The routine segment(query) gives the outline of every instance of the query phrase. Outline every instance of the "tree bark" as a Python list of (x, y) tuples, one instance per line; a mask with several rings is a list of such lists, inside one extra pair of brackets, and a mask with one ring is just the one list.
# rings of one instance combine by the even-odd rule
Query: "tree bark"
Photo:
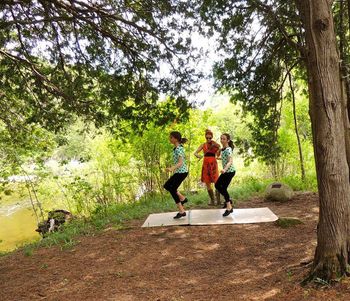
[(304, 25), (307, 51), (305, 59), (308, 75), (308, 79), (310, 103), (310, 110), (319, 194), (320, 206), (319, 221), (317, 235), (317, 244), (312, 271), (309, 279), (316, 277), (330, 281), (346, 274), (349, 261), (350, 240), (349, 233), (350, 211), (350, 195), (349, 170), (346, 158), (345, 132), (343, 121), (343, 110), (342, 87), (338, 54), (331, 6), (334, 1), (320, 0), (296, 0), (297, 5)]

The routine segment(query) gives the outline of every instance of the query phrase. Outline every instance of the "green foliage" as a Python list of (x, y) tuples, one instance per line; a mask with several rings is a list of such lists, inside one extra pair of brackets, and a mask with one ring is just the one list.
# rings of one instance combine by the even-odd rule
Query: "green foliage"
[[(250, 147), (245, 150), (244, 140), (248, 144), (253, 139), (245, 122), (251, 118), (242, 112), (240, 105), (225, 104), (225, 96), (221, 96), (220, 100), (223, 104), (214, 109), (203, 110), (193, 109), (189, 111), (189, 119), (182, 122), (160, 127), (154, 124), (144, 131), (142, 137), (135, 133), (125, 136), (114, 136), (106, 130), (97, 130), (92, 127), (87, 126), (79, 120), (66, 130), (66, 135), (60, 133), (54, 139), (64, 141), (53, 153), (52, 159), (33, 171), (37, 178), (34, 184), (39, 198), (46, 206), (47, 210), (56, 209), (62, 206), (76, 214), (89, 216), (96, 207), (138, 199), (142, 194), (156, 192), (163, 192), (163, 184), (170, 175), (164, 171), (166, 167), (172, 164), (172, 146), (169, 142), (169, 133), (173, 130), (179, 130), (188, 140), (185, 146), (190, 175), (184, 183), (183, 188), (187, 191), (203, 189), (200, 181), (202, 162), (193, 156), (194, 151), (205, 141), (204, 136), (205, 129), (210, 128), (214, 133), (214, 140), (220, 142), (220, 134), (224, 132), (230, 133), (236, 145), (234, 164), (238, 171), (234, 181), (243, 184), (241, 179), (259, 179), (255, 182), (263, 183), (262, 177), (269, 178), (273, 177), (284, 180), (296, 190), (315, 189), (314, 176), (313, 152), (310, 140), (310, 125), (307, 116), (307, 110), (306, 99), (302, 94), (298, 94), (298, 106), (300, 110), (300, 131), (307, 175), (306, 181), (300, 181), (296, 175), (299, 169), (299, 158), (297, 154), (297, 145), (293, 127), (293, 117), (290, 103), (286, 103), (282, 111), (281, 126), (278, 133), (279, 137), (278, 143), (281, 150), (281, 156), (275, 160), (274, 169), (255, 160), (254, 155)], [(3, 182), (3, 191), (17, 191), (19, 186), (14, 189)], [(2, 198), (7, 198), (4, 192)]]
[(317, 182), (316, 173), (314, 169), (313, 171), (308, 173), (304, 181), (298, 176), (294, 175), (289, 175), (282, 178), (281, 179), (282, 182), (288, 185), (295, 191), (312, 191), (316, 192), (318, 188), (317, 186)]
[(250, 198), (252, 196), (260, 194), (264, 191), (267, 185), (268, 181), (258, 180), (260, 179), (254, 178), (243, 178), (245, 179), (240, 179), (241, 183), (235, 185), (235, 180), (233, 180), (233, 184), (231, 189), (229, 189), (230, 194), (235, 201), (238, 200), (246, 200)]
[[(154, 118), (166, 123), (172, 118), (181, 117), (189, 107), (182, 93), (194, 89), (189, 83), (197, 80), (189, 76), (195, 71), (188, 62), (192, 60), (191, 33), (192, 26), (188, 19), (189, 13), (186, 5), (180, 1), (146, 1), (138, 2), (114, 0), (105, 0), (96, 5), (86, 1), (76, 1), (64, 3), (60, 1), (5, 1), (0, 4), (1, 18), (0, 29), (0, 72), (1, 76), (0, 97), (0, 116), (9, 131), (16, 133), (21, 127), (13, 127), (13, 123), (22, 122), (27, 125), (40, 125), (45, 128), (58, 130), (63, 128), (74, 116), (78, 115), (99, 125), (108, 124), (114, 129), (121, 130), (123, 121), (130, 121), (134, 129), (140, 130), (140, 121), (146, 123)], [(170, 95), (178, 110), (172, 112), (166, 109), (168, 118), (165, 118), (163, 106), (157, 107), (159, 95), (164, 93)], [(159, 74), (160, 65), (169, 65), (171, 72)], [(175, 29), (183, 33), (180, 35), (175, 34)]]
[(56, 245), (61, 245), (63, 249), (68, 249), (74, 246), (78, 242), (74, 238), (80, 235), (84, 235), (91, 234), (95, 231), (92, 224), (85, 219), (79, 219), (81, 220), (74, 219), (76, 220), (72, 220), (67, 224), (61, 226), (59, 231), (50, 233), (46, 238), (38, 242), (32, 244), (33, 247), (40, 246), (50, 247)]
[(14, 128), (19, 127), (19, 130), (14, 133), (0, 120), (0, 163), (2, 168), (0, 170), (0, 177), (8, 178), (6, 177), (19, 172), (23, 173), (23, 165), (30, 160), (38, 165), (42, 164), (46, 158), (51, 156), (56, 146), (53, 133), (43, 129), (37, 125), (28, 125), (21, 123), (14, 125)]
[[(121, 228), (126, 220), (141, 218), (150, 213), (174, 210), (174, 204), (169, 195), (162, 186), (170, 174), (165, 171), (166, 166), (172, 165), (172, 146), (169, 142), (169, 133), (174, 130), (179, 130), (188, 140), (185, 146), (190, 175), (180, 189), (190, 197), (190, 207), (207, 207), (207, 196), (204, 186), (200, 182), (202, 161), (194, 157), (193, 153), (204, 141), (204, 130), (210, 128), (214, 133), (214, 140), (219, 141), (221, 132), (229, 132), (235, 143), (234, 162), (237, 172), (230, 187), (230, 193), (234, 200), (245, 200), (252, 196), (261, 194), (277, 175), (277, 180), (288, 185), (297, 191), (317, 190), (312, 147), (310, 141), (310, 128), (305, 97), (302, 92), (303, 87), (302, 83), (297, 83), (297, 103), (300, 113), (300, 130), (306, 169), (306, 178), (304, 182), (297, 176), (299, 168), (296, 141), (293, 134), (293, 117), (290, 103), (286, 103), (282, 111), (281, 126), (278, 133), (282, 156), (276, 162), (280, 168), (277, 174), (271, 167), (255, 159), (254, 153), (249, 146), (245, 151), (241, 141), (250, 141), (252, 137), (245, 121), (252, 121), (252, 117), (244, 113), (240, 105), (229, 103), (225, 95), (217, 96), (215, 108), (204, 110), (190, 109), (188, 119), (165, 126), (150, 124), (141, 137), (136, 133), (121, 136), (112, 134), (106, 129), (95, 129), (78, 120), (63, 132), (57, 134), (52, 139), (59, 142), (57, 147), (52, 152), (52, 157), (44, 163), (28, 170), (30, 161), (25, 162), (24, 167), (32, 174), (38, 176), (32, 182), (30, 187), (43, 205), (45, 219), (48, 211), (56, 209), (67, 209), (79, 218), (79, 222), (67, 224), (62, 232), (54, 233), (41, 243), (48, 245), (61, 244), (68, 248), (76, 244), (75, 235), (83, 233), (90, 233), (96, 229), (103, 229), (108, 223)], [(3, 182), (1, 186), (1, 203), (15, 203), (29, 198), (26, 183), (11, 183)], [(11, 195), (6, 195), (5, 191), (11, 191)]]
[(125, 199), (132, 199), (135, 197), (134, 192), (137, 186), (137, 174), (135, 174), (134, 160), (130, 151), (130, 144), (119, 139), (115, 139), (109, 133), (103, 133), (102, 135), (95, 137), (90, 146), (91, 159), (94, 172), (94, 177), (96, 180), (97, 192), (96, 196), (99, 203), (104, 204), (115, 201), (119, 202)]
[(68, 161), (73, 159), (78, 160), (82, 162), (90, 160), (89, 147), (93, 139), (98, 133), (94, 127), (88, 124), (84, 124), (82, 120), (77, 119), (73, 124), (64, 130), (60, 132), (56, 135), (56, 139), (58, 146), (55, 151), (54, 156), (58, 160), (63, 163), (67, 163)]
[[(78, 243), (77, 238), (80, 235), (92, 235), (95, 231), (99, 231), (103, 229), (107, 226), (113, 226), (114, 229), (119, 230), (127, 229), (125, 223), (131, 220), (144, 218), (151, 213), (165, 212), (174, 210), (174, 202), (169, 195), (165, 196), (158, 194), (153, 194), (149, 195), (145, 194), (139, 201), (109, 204), (106, 206), (98, 205), (88, 218), (82, 218), (74, 219), (60, 227), (59, 231), (50, 233), (46, 238), (40, 241), (28, 245), (23, 249), (25, 256), (32, 256), (35, 248), (41, 246), (50, 247), (56, 245), (60, 245), (62, 249), (68, 249), (73, 247)], [(243, 201), (254, 195), (258, 195), (263, 192), (265, 185), (256, 179), (247, 179), (242, 186), (234, 186), (230, 191), (236, 201)], [(187, 208), (194, 208), (198, 207), (207, 208), (206, 191), (202, 191), (188, 196), (190, 200)]]
[(73, 181), (66, 185), (65, 184), (65, 189), (66, 187), (68, 192), (71, 195), (75, 205), (76, 211), (79, 214), (89, 213), (94, 205), (93, 198), (93, 188), (89, 182), (85, 179), (78, 176), (73, 179)]
[(278, 140), (278, 131), (280, 124), (283, 90), (283, 86), (286, 79), (285, 74), (299, 63), (299, 52), (294, 46), (301, 34), (298, 30), (298, 23), (301, 28), (300, 20), (293, 1), (269, 1), (268, 4), (262, 1), (249, 0), (243, 1), (213, 1), (209, 0), (204, 2), (200, 9), (201, 20), (209, 27), (207, 34), (211, 35), (216, 31), (218, 43), (217, 50), (225, 54), (221, 60), (217, 62), (214, 68), (214, 74), (217, 88), (229, 94), (233, 102), (240, 102), (245, 112), (249, 112), (253, 118), (248, 123), (251, 137), (250, 141), (246, 139), (240, 141), (246, 151), (249, 146), (254, 151), (254, 155), (269, 164), (275, 164), (281, 155), (282, 150)]
[(169, 142), (169, 134), (164, 127), (151, 126), (148, 130), (144, 132), (141, 138), (136, 135), (131, 136), (130, 150), (132, 151), (132, 155), (135, 160), (134, 163), (134, 169), (138, 170), (138, 185), (140, 185), (144, 192), (160, 191), (167, 176), (165, 170), (166, 167), (172, 159), (170, 155), (171, 155), (172, 148)]

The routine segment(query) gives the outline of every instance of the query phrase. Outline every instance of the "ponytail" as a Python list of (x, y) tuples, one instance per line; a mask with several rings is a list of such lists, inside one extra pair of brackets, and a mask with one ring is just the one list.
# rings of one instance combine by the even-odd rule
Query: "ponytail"
[(229, 147), (233, 150), (235, 146), (234, 145), (233, 141), (231, 139), (230, 135), (227, 133), (225, 133), (221, 135), (227, 136), (225, 137), (227, 138)]
[(189, 140), (186, 138), (181, 138), (181, 139), (180, 143), (183, 144), (187, 142)]
[(234, 147), (234, 143), (230, 140), (228, 143), (229, 147), (231, 147), (232, 151), (233, 150), (235, 146)]
[(170, 136), (174, 137), (178, 142), (182, 144), (187, 142), (189, 140), (186, 138), (182, 137), (180, 132), (176, 131), (174, 131), (170, 133)]

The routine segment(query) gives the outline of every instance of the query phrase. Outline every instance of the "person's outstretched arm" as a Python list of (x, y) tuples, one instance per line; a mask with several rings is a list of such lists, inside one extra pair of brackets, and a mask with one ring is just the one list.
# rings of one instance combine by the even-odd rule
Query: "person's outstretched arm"
[(199, 155), (199, 152), (203, 150), (203, 146), (205, 145), (201, 144), (195, 152), (194, 155), (199, 159), (200, 159), (204, 156)]

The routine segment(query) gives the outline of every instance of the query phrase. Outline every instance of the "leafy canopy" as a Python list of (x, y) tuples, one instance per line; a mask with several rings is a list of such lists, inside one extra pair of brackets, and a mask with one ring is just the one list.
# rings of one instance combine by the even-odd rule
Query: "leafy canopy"
[(189, 22), (186, 1), (165, 0), (165, 1), (93, 0), (47, 1), (4, 0), (0, 4), (0, 118), (9, 130), (18, 130), (25, 124), (38, 123), (49, 129), (59, 129), (75, 114), (94, 121), (97, 125), (108, 124), (117, 129), (121, 121), (130, 120), (137, 130), (141, 124), (157, 118), (164, 121), (166, 113), (156, 105), (160, 95), (165, 94), (169, 95), (171, 104), (181, 110), (166, 112), (167, 120), (182, 116), (188, 107), (185, 96), (190, 90), (190, 76), (194, 71), (189, 62), (193, 57), (184, 55), (191, 50), (190, 33), (193, 25)]

